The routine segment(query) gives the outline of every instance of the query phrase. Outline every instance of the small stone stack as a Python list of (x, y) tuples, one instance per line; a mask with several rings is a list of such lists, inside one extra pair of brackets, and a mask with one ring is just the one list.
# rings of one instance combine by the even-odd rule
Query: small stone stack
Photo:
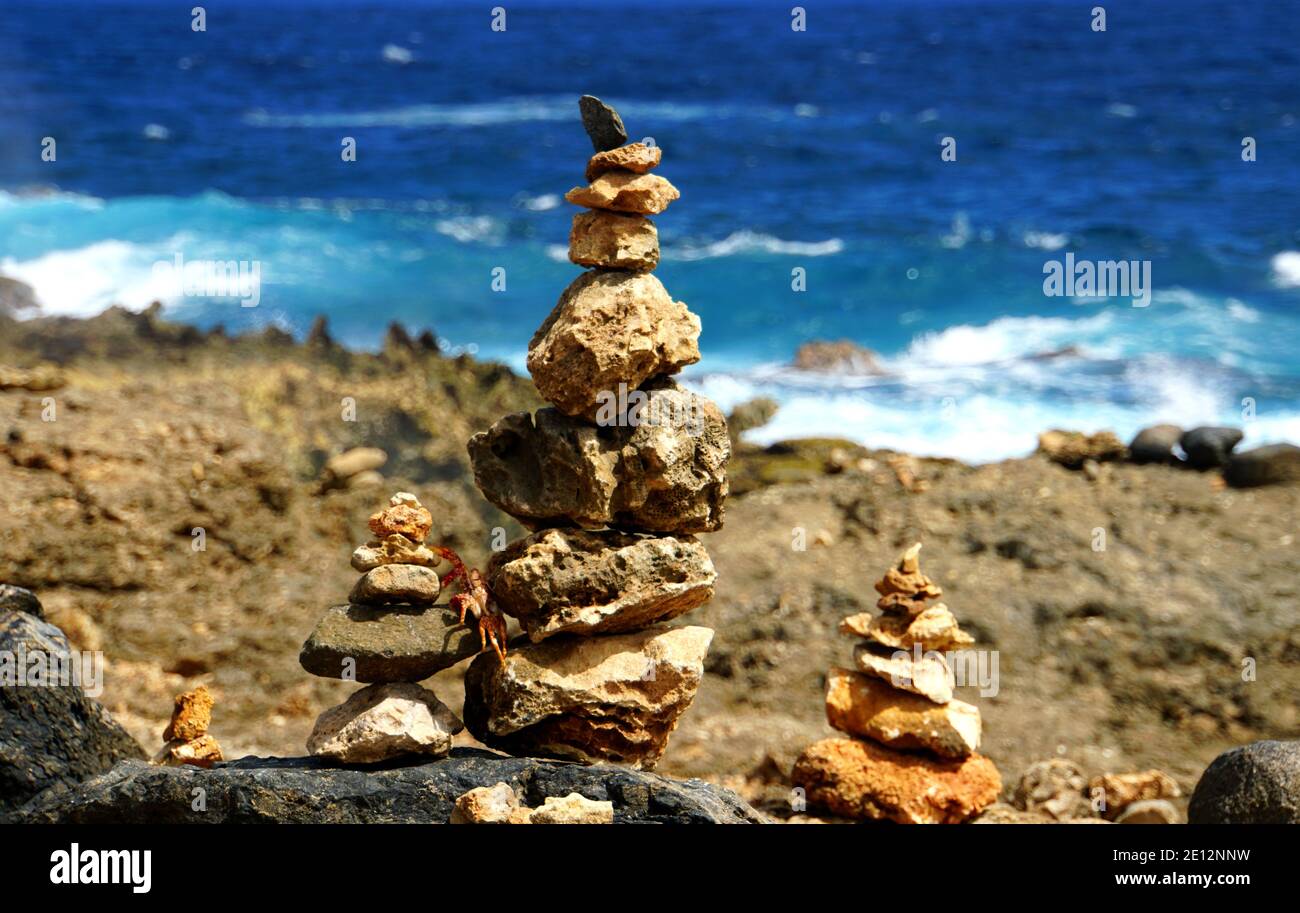
[(373, 538), (355, 550), (351, 563), (362, 575), (350, 593), (348, 603), (328, 609), (302, 648), (299, 660), (308, 673), (369, 684), (320, 716), (306, 744), (311, 754), (346, 763), (374, 763), (409, 754), (443, 757), (450, 751), (452, 738), (464, 725), (432, 692), (416, 683), (478, 652), (479, 640), (470, 625), (461, 624), (456, 610), (436, 604), (442, 585), (434, 568), (442, 559), (423, 543), (432, 526), (432, 516), (413, 494), (401, 491), (391, 498), (389, 506), (368, 518)]
[(825, 711), (830, 725), (854, 738), (824, 740), (809, 747), (795, 763), (793, 785), (805, 790), (807, 800), (845, 817), (888, 819), (903, 823), (956, 823), (968, 819), (996, 800), (1002, 784), (993, 762), (977, 754), (981, 733), (980, 710), (952, 697), (953, 675), (944, 654), (975, 643), (943, 603), (928, 604), (941, 597), (943, 591), (919, 570), (920, 543), (909, 548), (877, 584), (879, 616), (861, 612), (841, 621), (841, 633), (863, 639), (853, 651), (857, 671), (836, 667), (829, 671)]
[(680, 196), (670, 182), (650, 172), (661, 162), (660, 148), (628, 140), (616, 111), (586, 95), (580, 102), (584, 124), (596, 150), (587, 165), (588, 186), (571, 189), (565, 199), (587, 209), (573, 217), (569, 259), (587, 269), (567, 288), (530, 343), (527, 364), (538, 390), (553, 407), (506, 416), (468, 442), (476, 483), (487, 499), (536, 532), (494, 555), (486, 571), (487, 585), (503, 613), (516, 617), (533, 643), (512, 649), (503, 661), (487, 653), (472, 662), (466, 678), (465, 722), (484, 744), (512, 752), (653, 768), (665, 749), (669, 735), (696, 692), (713, 631), (700, 627), (667, 628), (660, 624), (708, 601), (717, 575), (705, 548), (692, 535), (721, 527), (730, 444), (724, 417), (713, 403), (680, 387), (668, 376), (699, 360), (700, 319), (672, 298), (651, 271), (660, 260), (657, 232), (650, 218)]
[(214, 700), (206, 685), (200, 685), (195, 689), (180, 694), (175, 699), (171, 720), (163, 734), (164, 746), (154, 759), (154, 763), (169, 766), (191, 765), (206, 768), (217, 762), (224, 760), (221, 749), (215, 738), (208, 733)]

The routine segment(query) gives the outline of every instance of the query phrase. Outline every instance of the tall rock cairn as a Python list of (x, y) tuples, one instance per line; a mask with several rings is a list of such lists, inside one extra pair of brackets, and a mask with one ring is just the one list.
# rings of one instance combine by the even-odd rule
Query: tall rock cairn
[(920, 543), (908, 548), (877, 584), (879, 616), (861, 612), (841, 621), (840, 633), (861, 639), (854, 651), (855, 670), (833, 667), (828, 673), (826, 709), (828, 724), (852, 737), (826, 739), (809, 746), (796, 762), (792, 778), (795, 786), (805, 791), (807, 801), (843, 817), (888, 819), (901, 823), (959, 823), (996, 801), (1002, 783), (993, 762), (976, 753), (982, 736), (979, 708), (952, 698), (954, 678), (948, 656), (974, 643), (945, 605), (935, 602), (943, 591), (919, 569)]
[(680, 196), (671, 183), (651, 171), (661, 162), (659, 147), (631, 142), (616, 111), (591, 96), (579, 100), (583, 122), (596, 150), (586, 166), (587, 186), (571, 189), (565, 199), (585, 209), (573, 218), (568, 257), (588, 269), (572, 282), (530, 342), (527, 363), (537, 389), (552, 407), (506, 416), (468, 442), (475, 480), (485, 497), (534, 532), (494, 555), (486, 571), (486, 584), (503, 613), (518, 619), (531, 644), (512, 647), (504, 659), (485, 653), (474, 660), (466, 675), (465, 723), (481, 742), (508, 752), (652, 768), (666, 749), (668, 737), (698, 688), (712, 631), (700, 626), (668, 628), (661, 624), (708, 601), (717, 575), (705, 548), (691, 534), (721, 528), (730, 445), (724, 417), (713, 403), (678, 386), (669, 376), (698, 360), (699, 318), (672, 298), (652, 272), (659, 260), (658, 234), (651, 219)]

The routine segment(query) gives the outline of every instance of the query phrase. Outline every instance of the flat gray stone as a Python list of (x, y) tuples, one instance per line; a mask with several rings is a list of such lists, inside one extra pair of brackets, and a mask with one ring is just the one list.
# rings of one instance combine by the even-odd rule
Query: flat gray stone
[[(458, 613), (446, 606), (375, 606), (346, 604), (330, 607), (322, 617), (300, 652), (300, 663), (307, 672), (324, 677), (355, 680), (362, 683), (420, 681), (479, 652), (481, 641), (473, 625), (458, 623)], [(349, 667), (355, 675), (347, 675)]]
[(578, 99), (583, 125), (597, 152), (607, 151), (627, 143), (628, 136), (620, 116), (615, 109), (594, 96), (585, 95)]

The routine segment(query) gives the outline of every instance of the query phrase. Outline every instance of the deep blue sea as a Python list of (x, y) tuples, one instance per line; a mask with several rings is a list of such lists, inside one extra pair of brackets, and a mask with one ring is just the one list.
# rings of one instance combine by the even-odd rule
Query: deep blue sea
[[(1125, 436), (1151, 421), (1244, 423), (1249, 443), (1300, 437), (1300, 2), (863, 0), (857, 3), (805, 2), (806, 32), (791, 29), (793, 2), (722, 5), (704, 2), (554, 3), (506, 1), (506, 31), (492, 30), (492, 3), (445, 5), (411, 2), (209, 2), (204, 32), (192, 30), (192, 3), (0, 0), (0, 272), (32, 284), (46, 313), (89, 314), (115, 302), (137, 309), (160, 297), (173, 317), (235, 329), (274, 323), (301, 335), (322, 312), (336, 337), (359, 348), (377, 345), (389, 320), (434, 329), (447, 345), (521, 366), (528, 338), (578, 271), (564, 256), (572, 209), (562, 194), (580, 182), (591, 148), (578, 120), (576, 97), (591, 92), (618, 106), (633, 138), (654, 137), (682, 198), (656, 219), (664, 249), (658, 278), (703, 318), (702, 361), (685, 376), (725, 407), (759, 393), (778, 397), (784, 408), (756, 440), (832, 432), (879, 445), (981, 461), (1029, 452), (1045, 427), (1111, 428)], [(1130, 297), (1045, 296), (1044, 265), (1070, 254), (1078, 260), (1144, 260), (1152, 271), (1149, 306), (1135, 308)], [(176, 257), (259, 262), (260, 303), (180, 296), (153, 267)], [(803, 340), (848, 337), (881, 353), (890, 375), (872, 378), (802, 374), (784, 367)], [(1093, 5), (1107, 8), (1106, 31), (1093, 31)], [(341, 160), (342, 138), (356, 139), (356, 162)], [(944, 137), (956, 140), (956, 160), (941, 160)], [(1253, 137), (1257, 160), (1243, 161), (1243, 138)], [(56, 160), (42, 160), (44, 138), (55, 138)], [(791, 289), (794, 269), (805, 271), (806, 290)], [(505, 291), (491, 288), (496, 268), (505, 269)]]

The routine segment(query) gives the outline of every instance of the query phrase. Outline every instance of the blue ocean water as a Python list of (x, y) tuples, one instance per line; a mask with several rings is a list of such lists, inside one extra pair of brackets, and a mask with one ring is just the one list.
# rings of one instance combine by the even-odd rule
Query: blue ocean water
[[(1051, 0), (805, 2), (807, 31), (791, 30), (791, 3), (506, 3), (506, 31), (493, 31), (491, 4), (225, 1), (206, 5), (206, 31), (192, 31), (191, 3), (4, 2), (0, 41), (0, 272), (33, 284), (45, 312), (90, 314), (115, 301), (136, 308), (163, 297), (172, 316), (237, 329), (274, 323), (301, 335), (320, 312), (342, 341), (374, 347), (389, 321), (434, 329), (449, 345), (521, 366), (527, 340), (577, 270), (564, 257), (572, 207), (562, 201), (592, 151), (577, 118), (576, 96), (591, 92), (618, 106), (633, 138), (654, 137), (682, 198), (657, 220), (665, 253), (657, 276), (703, 318), (703, 362), (685, 377), (725, 406), (758, 393), (777, 396), (784, 408), (756, 440), (833, 432), (872, 444), (980, 461), (1027, 453), (1045, 427), (1112, 428), (1124, 436), (1153, 421), (1244, 423), (1249, 443), (1300, 437), (1300, 4), (1137, 0), (1107, 4), (1106, 32), (1092, 30), (1092, 4)], [(1147, 308), (1122, 298), (1045, 296), (1044, 263), (1064, 258), (1149, 261), (1153, 288)], [(258, 261), (262, 281), (259, 305), (177, 296), (152, 267), (175, 258)], [(881, 353), (889, 375), (871, 378), (804, 374), (784, 367), (801, 341), (848, 337)], [(356, 162), (341, 160), (342, 138), (356, 139)], [(944, 137), (956, 139), (956, 161), (940, 160)], [(56, 139), (57, 160), (42, 161), (43, 138)], [(1254, 138), (1257, 160), (1242, 161), (1242, 138)], [(794, 269), (805, 271), (806, 290), (791, 289)], [(495, 269), (505, 269), (506, 289), (493, 291)]]

